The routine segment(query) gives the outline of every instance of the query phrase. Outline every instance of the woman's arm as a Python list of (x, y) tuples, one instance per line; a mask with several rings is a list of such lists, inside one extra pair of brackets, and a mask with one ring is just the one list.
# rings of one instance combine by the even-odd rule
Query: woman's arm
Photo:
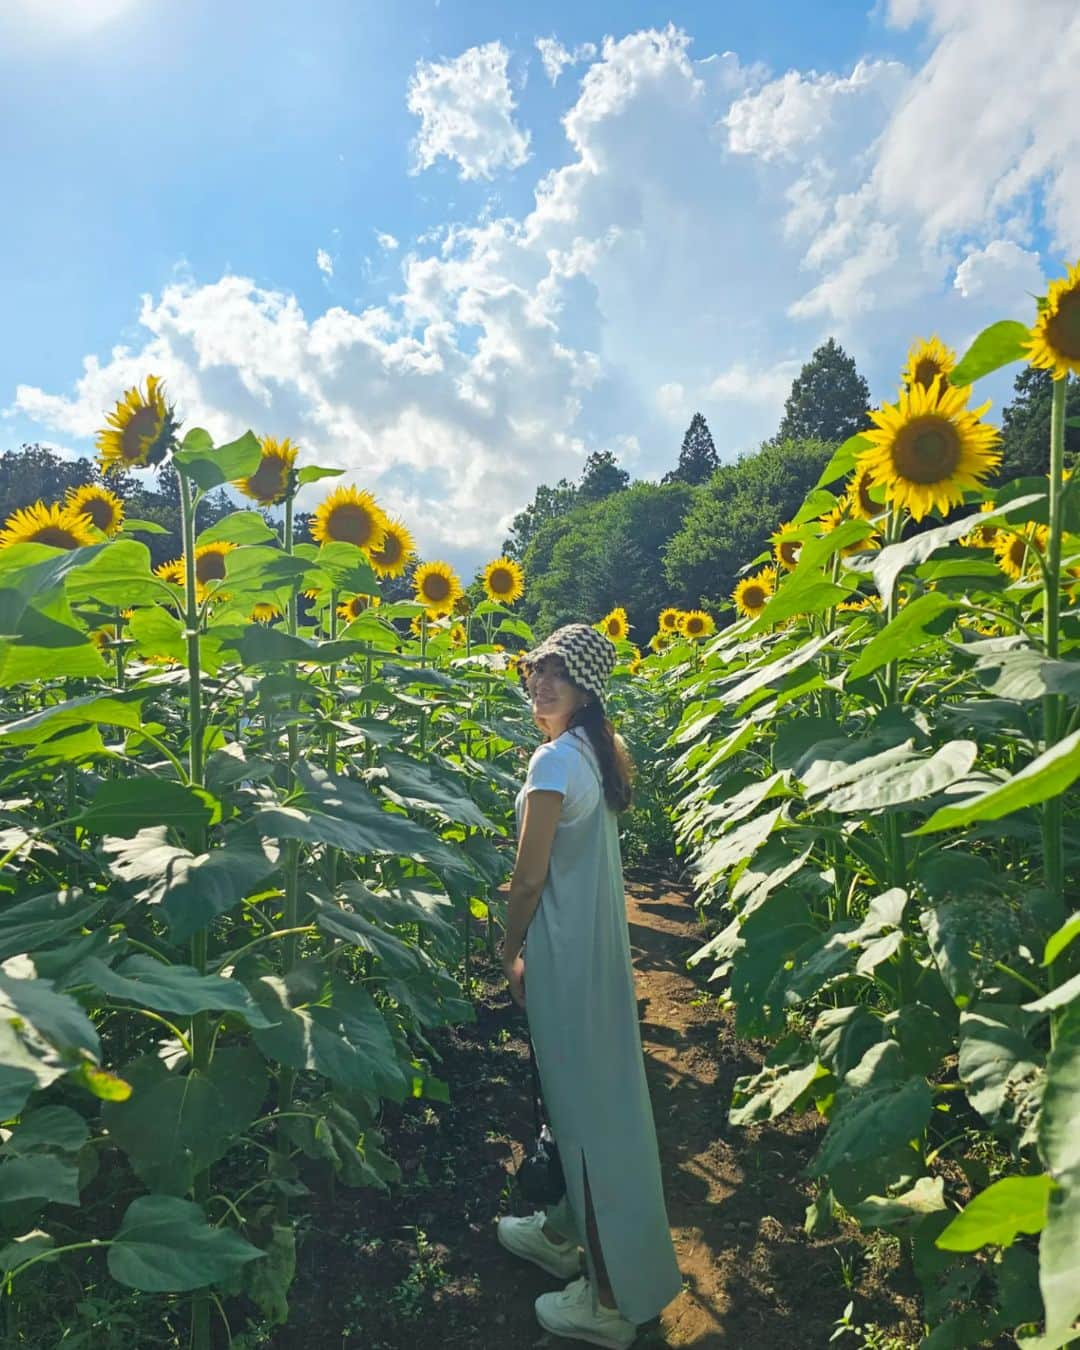
[(552, 846), (563, 803), (563, 793), (549, 790), (534, 790), (527, 794), (515, 864), (510, 884), (507, 923), (502, 950), (503, 965), (507, 968), (520, 954), (528, 926), (539, 902), (548, 871)]

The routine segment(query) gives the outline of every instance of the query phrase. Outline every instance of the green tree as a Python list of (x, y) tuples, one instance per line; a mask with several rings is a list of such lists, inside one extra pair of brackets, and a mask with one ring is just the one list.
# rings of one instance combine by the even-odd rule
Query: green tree
[(870, 399), (868, 383), (858, 372), (854, 361), (832, 337), (816, 349), (793, 383), (776, 438), (777, 441), (808, 440), (842, 442), (869, 424), (867, 414)]
[(663, 553), (663, 568), (671, 593), (695, 605), (721, 606), (727, 604), (739, 571), (768, 547), (768, 535), (795, 514), (831, 456), (834, 443), (817, 440), (794, 441), (766, 442), (759, 451), (720, 468), (707, 484), (694, 490), (693, 504)]
[[(1002, 461), (996, 477), (999, 484), (1017, 477), (1040, 475), (1047, 473), (1051, 407), (1053, 379), (1049, 371), (1025, 366), (1015, 378), (1013, 401), (1002, 410)], [(1067, 467), (1075, 464), (1080, 458), (1080, 426), (1065, 426), (1065, 458)], [(1080, 380), (1069, 376), (1066, 394), (1066, 421), (1080, 417)]]
[(6, 519), (14, 510), (27, 507), (39, 500), (49, 503), (63, 500), (68, 490), (100, 481), (95, 462), (87, 458), (65, 459), (46, 447), (34, 443), (23, 444), (19, 450), (10, 450), (0, 455), (0, 519)]
[(641, 645), (654, 633), (657, 613), (669, 603), (680, 603), (662, 575), (661, 558), (668, 540), (677, 532), (693, 500), (695, 489), (684, 483), (660, 485), (640, 481), (597, 502), (579, 504), (566, 516), (547, 522), (538, 533), (524, 563), (528, 585), (522, 613), (541, 634), (569, 621), (595, 622), (617, 604), (626, 608), (631, 625), (631, 640)]
[(503, 544), (503, 553), (514, 560), (522, 562), (539, 529), (548, 521), (564, 515), (574, 506), (578, 489), (564, 477), (553, 488), (543, 483), (537, 487), (532, 503), (513, 518), (510, 534)]
[(629, 473), (621, 468), (610, 450), (590, 453), (586, 460), (578, 486), (576, 500), (584, 502), (598, 501), (612, 494), (623, 490), (628, 486), (630, 479)]
[(693, 485), (699, 485), (707, 481), (720, 466), (719, 458), (705, 418), (700, 412), (695, 412), (684, 436), (677, 466), (663, 476), (662, 483), (680, 481)]

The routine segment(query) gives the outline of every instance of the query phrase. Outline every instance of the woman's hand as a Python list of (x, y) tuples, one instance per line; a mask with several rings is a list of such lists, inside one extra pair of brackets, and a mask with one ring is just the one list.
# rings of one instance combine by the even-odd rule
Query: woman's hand
[(525, 962), (523, 957), (519, 955), (511, 960), (503, 959), (503, 967), (509, 986), (511, 996), (516, 1004), (524, 1010), (525, 1004)]

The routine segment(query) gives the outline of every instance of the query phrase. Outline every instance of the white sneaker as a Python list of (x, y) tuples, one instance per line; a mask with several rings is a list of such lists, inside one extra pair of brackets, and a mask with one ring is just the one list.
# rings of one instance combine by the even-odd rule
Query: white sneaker
[(527, 1217), (500, 1217), (497, 1226), (497, 1240), (510, 1252), (532, 1262), (551, 1274), (565, 1280), (579, 1273), (582, 1268), (581, 1251), (569, 1238), (555, 1244), (543, 1234), (542, 1229), (548, 1217), (542, 1209)]
[(592, 1307), (592, 1294), (588, 1279), (583, 1277), (572, 1282), (562, 1292), (541, 1294), (535, 1301), (537, 1318), (544, 1329), (556, 1335), (583, 1341), (612, 1350), (624, 1350), (636, 1340), (637, 1328), (615, 1309), (607, 1309), (598, 1303), (596, 1313)]

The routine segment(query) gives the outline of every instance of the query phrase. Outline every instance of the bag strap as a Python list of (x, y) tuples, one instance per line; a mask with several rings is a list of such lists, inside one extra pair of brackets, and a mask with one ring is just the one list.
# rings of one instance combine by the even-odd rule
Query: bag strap
[(533, 1088), (533, 1104), (535, 1135), (538, 1140), (541, 1133), (541, 1094), (536, 1059), (534, 1046), (530, 1035), (529, 1040), (530, 1064)]
[(568, 733), (570, 743), (574, 745), (594, 776), (603, 798), (604, 794), (604, 789), (601, 777), (593, 760), (576, 734), (576, 730), (572, 728)]

